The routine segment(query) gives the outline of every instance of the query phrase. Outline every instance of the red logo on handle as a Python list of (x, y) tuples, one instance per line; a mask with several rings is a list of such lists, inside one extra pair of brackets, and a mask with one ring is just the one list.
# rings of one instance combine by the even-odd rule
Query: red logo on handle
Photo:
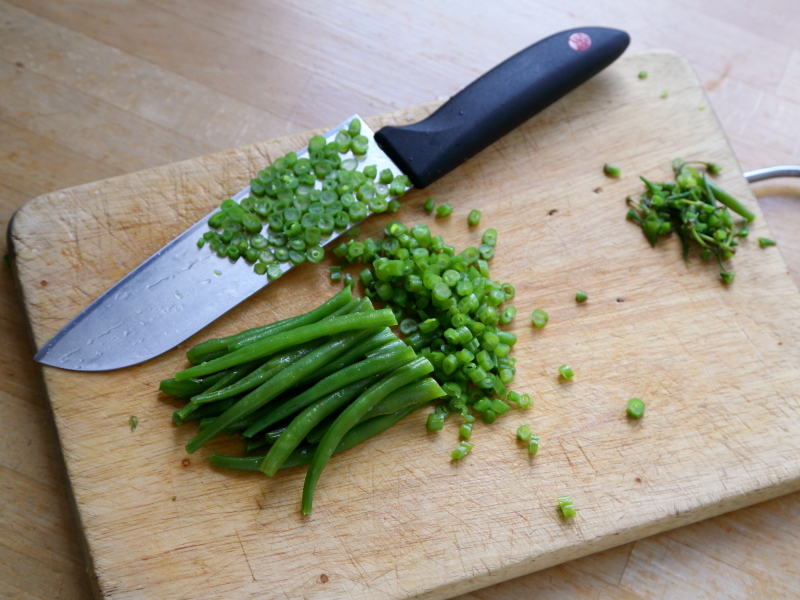
[(585, 33), (581, 32), (577, 32), (570, 35), (568, 39), (568, 43), (571, 48), (576, 51), (584, 51), (590, 48), (592, 41), (589, 35)]

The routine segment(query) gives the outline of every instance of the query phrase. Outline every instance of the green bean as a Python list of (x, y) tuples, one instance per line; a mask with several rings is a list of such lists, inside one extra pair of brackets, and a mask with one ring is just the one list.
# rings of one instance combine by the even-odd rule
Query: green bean
[(364, 329), (354, 332), (347, 331), (338, 335), (282, 371), (243, 398), (235, 405), (217, 418), (212, 426), (195, 436), (186, 446), (187, 453), (192, 453), (233, 423), (257, 410), (294, 385), (316, 369), (332, 360), (367, 337), (375, 333), (374, 329)]
[(315, 309), (304, 314), (278, 321), (268, 325), (250, 329), (234, 335), (221, 338), (213, 338), (195, 346), (187, 352), (187, 357), (192, 364), (209, 361), (211, 354), (215, 358), (229, 352), (229, 346), (248, 340), (253, 341), (267, 335), (289, 330), (302, 325), (307, 325), (318, 321), (345, 305), (352, 299), (352, 289), (346, 288)]
[(284, 404), (267, 419), (255, 423), (244, 432), (244, 437), (252, 437), (270, 425), (302, 409), (319, 399), (337, 390), (390, 369), (395, 369), (414, 360), (416, 356), (412, 348), (404, 347), (392, 353), (362, 360), (347, 367), (325, 378), (307, 390), (296, 396)]
[[(426, 405), (429, 401), (425, 400), (395, 413), (380, 416), (369, 420), (354, 427), (346, 433), (333, 454), (339, 454), (385, 431), (413, 412)], [(210, 460), (212, 465), (225, 468), (244, 471), (257, 472), (266, 455), (243, 457), (230, 457), (212, 454)], [(303, 445), (294, 450), (279, 469), (283, 470), (309, 464), (316, 449), (315, 446)]]
[(191, 379), (180, 382), (178, 382), (171, 378), (160, 382), (159, 389), (163, 392), (171, 396), (182, 399), (188, 399), (205, 391), (226, 375), (224, 371), (203, 378)]
[(292, 363), (311, 352), (320, 345), (313, 341), (293, 349), (268, 360), (245, 377), (234, 383), (223, 388), (198, 394), (191, 399), (192, 404), (199, 405), (214, 402), (240, 394), (255, 388), (271, 378)]
[[(259, 455), (243, 457), (234, 457), (212, 454), (210, 458), (210, 463), (214, 466), (234, 470), (252, 472), (260, 472), (260, 466), (266, 455)], [(310, 446), (303, 446), (296, 449), (288, 459), (282, 465), (281, 470), (309, 464), (309, 463), (316, 447)]]
[(355, 362), (365, 356), (370, 357), (375, 352), (397, 340), (395, 334), (388, 328), (383, 328), (376, 334), (349, 350), (334, 361), (323, 367), (301, 382), (302, 385), (314, 383), (330, 375)]
[[(313, 340), (278, 356), (272, 358), (246, 377), (226, 387), (218, 385), (202, 394), (192, 398), (192, 404), (198, 405), (218, 401), (222, 399), (243, 393), (260, 385), (271, 378), (290, 364), (320, 346), (324, 340)], [(346, 304), (321, 320), (325, 321), (341, 314), (348, 314), (356, 309), (363, 301), (353, 298)]]
[(312, 340), (354, 330), (380, 328), (397, 324), (397, 320), (390, 309), (383, 309), (345, 315), (325, 321), (298, 327), (289, 331), (275, 334), (256, 341), (227, 355), (176, 373), (174, 378), (178, 381), (209, 374), (247, 362), (264, 358), (282, 350), (308, 342)]
[(714, 198), (722, 204), (741, 216), (747, 221), (752, 222), (755, 218), (755, 214), (751, 211), (738, 200), (731, 195), (720, 188), (715, 184), (709, 180), (706, 179), (707, 185), (713, 194)]
[(395, 337), (392, 341), (368, 353), (367, 352), (367, 357), (373, 357), (385, 354), (385, 353), (392, 352), (397, 349), (401, 347), (406, 347), (403, 341), (398, 339)]
[[(366, 389), (374, 382), (374, 378), (367, 378), (326, 396), (308, 407), (295, 417), (270, 450), (260, 466), (261, 471), (271, 477), (276, 473), (309, 433), (326, 418), (345, 406)], [(346, 389), (346, 393), (341, 392)]]
[[(248, 375), (259, 366), (260, 361), (254, 361), (230, 369), (223, 372), (225, 374), (218, 381), (207, 390), (208, 393), (212, 393), (218, 390), (235, 383)], [(189, 417), (198, 407), (198, 405), (190, 402), (179, 410), (173, 413), (173, 422), (179, 425)]]
[(270, 445), (270, 442), (263, 438), (249, 441), (245, 444), (245, 452), (248, 454), (265, 446)]
[(606, 163), (603, 168), (604, 173), (608, 176), (614, 178), (619, 178), (621, 175), (621, 169), (613, 165)]
[(388, 395), (369, 410), (364, 416), (359, 419), (359, 423), (381, 415), (394, 413), (404, 409), (411, 405), (423, 402), (426, 397), (428, 402), (434, 399), (444, 396), (445, 392), (434, 379), (428, 377), (407, 385), (393, 392)]
[(352, 286), (346, 286), (330, 299), (318, 307), (302, 315), (293, 318), (292, 326), (284, 328), (276, 327), (274, 329), (256, 328), (222, 339), (229, 340), (227, 346), (229, 352), (239, 349), (265, 337), (302, 326), (328, 320), (332, 317), (350, 313), (358, 302), (358, 298), (352, 298)]
[(234, 397), (228, 399), (198, 407), (191, 411), (189, 415), (182, 419), (178, 414), (178, 410), (173, 413), (173, 422), (178, 425), (182, 425), (186, 421), (202, 420), (203, 418), (219, 416), (241, 399), (240, 397)]
[[(330, 426), (338, 417), (341, 411), (340, 412), (331, 414), (322, 421), (311, 431), (310, 431), (306, 437), (306, 442), (314, 445), (318, 444)], [(381, 379), (382, 375), (381, 375), (371, 379), (371, 383), (355, 396), (357, 397), (362, 392), (376, 382)]]
[(376, 384), (365, 392), (345, 409), (324, 435), (312, 459), (310, 467), (307, 473), (303, 491), (302, 506), (302, 514), (310, 514), (312, 510), (313, 496), (315, 487), (323, 470), (346, 433), (356, 425), (359, 419), (381, 400), (393, 391), (426, 375), (432, 371), (433, 367), (427, 359), (421, 357), (389, 374)]

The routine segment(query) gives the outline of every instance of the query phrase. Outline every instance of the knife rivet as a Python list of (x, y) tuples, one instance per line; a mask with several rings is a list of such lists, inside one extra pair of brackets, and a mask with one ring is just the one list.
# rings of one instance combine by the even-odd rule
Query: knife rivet
[(583, 51), (587, 50), (591, 47), (592, 41), (590, 37), (585, 33), (581, 32), (577, 32), (570, 35), (568, 39), (568, 43), (571, 48), (576, 51)]

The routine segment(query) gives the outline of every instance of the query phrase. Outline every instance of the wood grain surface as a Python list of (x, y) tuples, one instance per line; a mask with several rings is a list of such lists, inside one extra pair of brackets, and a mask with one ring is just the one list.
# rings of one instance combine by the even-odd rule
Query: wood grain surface
[[(185, 366), (184, 349), (205, 338), (219, 337), (307, 310), (332, 293), (327, 262), (298, 268), (174, 350), (136, 367), (107, 373), (71, 372), (45, 367), (43, 374), (99, 594), (103, 598), (248, 598), (268, 586), (278, 598), (446, 598), (800, 488), (800, 328), (791, 317), (800, 310), (800, 298), (779, 253), (745, 243), (736, 258), (737, 285), (721, 285), (716, 265), (682, 263), (677, 239), (649, 250), (639, 229), (624, 220), (624, 197), (641, 189), (636, 173), (667, 178), (673, 156), (703, 157), (728, 166), (721, 185), (755, 205), (718, 122), (688, 61), (673, 53), (656, 51), (628, 56), (428, 189), (407, 194), (402, 212), (369, 219), (361, 235), (377, 235), (389, 219), (424, 221), (458, 248), (478, 244), (480, 230), (465, 227), (466, 214), (475, 207), (485, 213), (481, 225), (502, 231), (492, 276), (517, 286), (516, 304), (522, 316), (541, 306), (552, 316), (546, 330), (536, 330), (522, 317), (513, 324), (519, 369), (515, 387), (532, 393), (536, 409), (512, 413), (490, 428), (480, 426), (472, 436), (479, 445), (464, 464), (449, 462), (458, 431), (427, 435), (422, 414), (334, 461), (320, 487), (314, 515), (305, 519), (297, 513), (302, 470), (264, 482), (263, 478), (215, 471), (204, 461), (210, 451), (231, 448), (224, 439), (187, 459), (182, 447), (194, 433), (171, 425), (173, 403), (156, 392), (157, 382)], [(240, 190), (259, 168), (309, 139), (306, 133), (47, 194), (21, 207), (9, 232), (25, 309), (38, 347), (104, 290), (225, 198)], [(542, 452), (531, 460), (514, 443), (514, 430), (527, 421), (542, 435)], [(432, 109), (428, 105), (367, 120), (374, 129), (419, 119)], [(452, 217), (435, 220), (420, 208), (427, 195), (456, 206)], [(580, 517), (566, 523), (555, 514), (555, 498), (567, 492), (580, 508)], [(649, 407), (646, 420), (630, 423), (623, 411), (629, 396), (645, 397)], [(628, 174), (615, 181), (603, 175), (599, 150)], [(579, 375), (567, 384), (557, 377), (557, 365), (568, 361)], [(752, 236), (772, 236), (764, 219), (756, 219)], [(573, 299), (576, 288), (588, 289), (592, 300), (578, 306)], [(140, 419), (135, 433), (127, 425), (132, 413)]]
[[(690, 57), (744, 169), (800, 161), (793, 123), (797, 123), (799, 74), (796, 22), (788, 18), (793, 2), (762, 2), (757, 9), (712, 2), (697, 6), (675, 2), (572, 3), (567, 7), (535, 2), (524, 7), (494, 2), (493, 11), (465, 3), (443, 3), (434, 8), (413, 3), (402, 9), (375, 2), (344, 6), (313, 4), (164, 3), (136, 3), (42, 2), (0, 3), (3, 91), (0, 100), (3, 226), (15, 208), (41, 193), (330, 123), (355, 110), (367, 115), (447, 95), (506, 56), (553, 31), (592, 22), (629, 29), (635, 50), (668, 46)], [(791, 597), (800, 580), (796, 564), (800, 523), (796, 494), (624, 546), (471, 594), (475, 598), (558, 597)], [(2, 285), (3, 372), (0, 470), (3, 494), (0, 594), (16, 598), (81, 598), (89, 593), (66, 498), (55, 440), (8, 270)], [(796, 183), (786, 181), (756, 186), (764, 212), (796, 282), (798, 277)], [(401, 85), (384, 83), (407, 48), (419, 48), (403, 63), (411, 75)], [(413, 28), (395, 26), (413, 14)]]

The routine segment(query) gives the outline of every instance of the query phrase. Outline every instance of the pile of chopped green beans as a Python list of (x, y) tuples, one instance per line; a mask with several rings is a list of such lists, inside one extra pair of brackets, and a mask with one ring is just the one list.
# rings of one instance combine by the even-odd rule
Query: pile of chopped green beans
[(209, 218), (209, 230), (197, 242), (198, 248), (207, 245), (219, 256), (233, 260), (244, 258), (258, 275), (267, 275), (271, 281), (283, 275), (281, 264), (319, 263), (325, 256), (323, 247), (334, 233), (341, 233), (373, 213), (394, 212), (401, 208), (397, 198), (403, 195), (410, 186), (410, 180), (404, 175), (394, 176), (389, 168), (378, 172), (375, 165), (360, 165), (368, 149), (369, 139), (361, 133), (361, 121), (353, 118), (346, 129), (341, 129), (329, 143), (324, 136), (316, 135), (309, 140), (307, 157), (291, 152), (275, 160), (272, 165), (260, 171), (250, 183), (250, 195), (238, 202), (230, 198), (222, 202), (219, 211)]
[[(627, 201), (633, 207), (628, 210), (627, 218), (639, 224), (651, 245), (655, 246), (659, 237), (675, 231), (682, 241), (684, 260), (689, 261), (688, 256), (690, 244), (697, 244), (701, 249), (700, 258), (707, 260), (714, 256), (722, 269), (721, 276), (724, 283), (732, 283), (735, 274), (724, 266), (723, 261), (732, 257), (738, 245), (737, 239), (748, 236), (748, 223), (754, 220), (755, 216), (746, 206), (712, 182), (707, 176), (716, 174), (722, 169), (714, 163), (695, 162), (689, 163), (677, 158), (672, 164), (676, 182), (653, 183), (640, 176), (646, 187), (638, 202), (629, 197)], [(745, 222), (738, 230), (735, 226), (731, 211), (744, 218)]]
[[(449, 398), (439, 404), (426, 423), (429, 431), (441, 430), (448, 415), (458, 413), (462, 419), (461, 435), (468, 440), (477, 414), (488, 425), (509, 410), (509, 402), (524, 408), (531, 406), (530, 395), (507, 391), (516, 376), (516, 360), (509, 355), (517, 339), (515, 334), (498, 328), (513, 321), (517, 311), (513, 305), (501, 306), (515, 297), (515, 287), (509, 283), (500, 283), (490, 278), (488, 261), (494, 256), (498, 235), (495, 229), (484, 230), (481, 245), (458, 252), (439, 236), (434, 236), (427, 225), (419, 224), (409, 228), (397, 221), (385, 225), (383, 239), (344, 242), (334, 248), (334, 254), (349, 264), (360, 261), (369, 265), (359, 273), (367, 296), (390, 307), (398, 320), (401, 333), (407, 336), (404, 342), (430, 361), (434, 367), (433, 375)], [(463, 457), (467, 453), (459, 451), (453, 457)], [(333, 271), (332, 277), (340, 276), (340, 271)]]
[(235, 457), (212, 454), (211, 463), (217, 467), (262, 472), (271, 477), (279, 470), (309, 464), (303, 492), (302, 513), (310, 514), (317, 481), (332, 455), (352, 447), (380, 433), (413, 412), (446, 394), (440, 385), (428, 375), (435, 370), (430, 360), (399, 340), (389, 327), (398, 323), (391, 309), (375, 310), (369, 298), (355, 299), (350, 285), (313, 311), (227, 337), (212, 339), (191, 349), (187, 354), (193, 366), (160, 383), (162, 392), (190, 401), (172, 415), (178, 426), (188, 421), (199, 421), (199, 432), (185, 447), (190, 454), (220, 434), (238, 434), (245, 442), (246, 454), (269, 447), (266, 454)]

